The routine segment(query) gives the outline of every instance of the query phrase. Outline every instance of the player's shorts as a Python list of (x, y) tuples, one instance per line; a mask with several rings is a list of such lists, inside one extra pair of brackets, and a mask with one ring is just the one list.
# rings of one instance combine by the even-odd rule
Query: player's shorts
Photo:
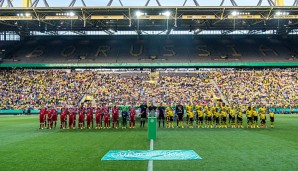
[(225, 122), (226, 122), (226, 117), (222, 117), (222, 121)]
[(113, 117), (113, 121), (118, 121), (119, 120), (118, 117)]
[(44, 123), (45, 121), (45, 119), (40, 119), (40, 123)]
[(255, 116), (253, 117), (254, 121), (258, 121), (258, 116)]
[(199, 117), (199, 121), (203, 122), (203, 117)]
[(183, 121), (183, 115), (178, 115), (178, 119), (179, 121)]
[(274, 122), (274, 117), (270, 117), (270, 122)]
[(84, 117), (82, 116), (79, 117), (79, 121), (80, 123), (84, 122)]
[(47, 119), (48, 122), (52, 122), (52, 119)]
[(167, 118), (170, 120), (168, 121), (173, 122), (173, 116), (171, 116)]
[(190, 122), (193, 122), (194, 120), (194, 118), (189, 118)]
[(247, 117), (247, 122), (252, 122), (252, 117)]
[(109, 122), (109, 119), (104, 119), (104, 122), (107, 123)]
[(189, 120), (189, 115), (187, 115), (186, 118), (186, 120)]
[(160, 120), (165, 120), (165, 116), (163, 115), (159, 115), (158, 118)]
[(242, 122), (242, 117), (237, 117), (237, 121), (240, 122)]
[(217, 123), (219, 123), (219, 117), (215, 117), (216, 124)]
[(57, 121), (57, 116), (55, 116), (51, 119), (53, 119), (53, 121)]
[(207, 120), (210, 121), (212, 120), (212, 117), (207, 117)]
[(101, 122), (100, 118), (97, 117), (96, 119), (96, 123), (100, 123)]
[(263, 118), (261, 121), (261, 124), (265, 124), (266, 122), (265, 118), (264, 120)]

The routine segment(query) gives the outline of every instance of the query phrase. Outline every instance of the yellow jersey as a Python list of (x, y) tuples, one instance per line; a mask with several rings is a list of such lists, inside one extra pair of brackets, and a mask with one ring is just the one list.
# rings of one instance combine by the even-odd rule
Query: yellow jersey
[(203, 111), (199, 110), (198, 112), (197, 110), (198, 116), (199, 117), (203, 117), (204, 114)]
[(236, 112), (236, 110), (231, 108), (229, 112), (231, 116), (235, 116)]
[(173, 117), (174, 116), (174, 112), (172, 108), (171, 107), (167, 107), (166, 110), (167, 114), (169, 117)]
[(192, 112), (193, 115), (193, 107), (189, 105), (187, 106), (186, 107), (186, 112), (188, 116), (190, 116)]
[(242, 111), (238, 111), (237, 118), (242, 118), (243, 115)]
[(252, 116), (256, 116), (254, 117), (258, 116), (258, 115), (257, 111), (253, 110), (252, 114), (254, 115)]
[(260, 116), (261, 120), (265, 120), (266, 118), (266, 114), (264, 113), (263, 112)]
[(195, 108), (197, 112), (199, 112), (197, 111), (202, 109), (202, 106), (200, 105), (196, 105)]
[(194, 118), (194, 112), (190, 112), (189, 114), (189, 118)]
[(224, 109), (221, 113), (222, 117), (227, 117), (227, 114), (225, 110)]
[(246, 113), (247, 118), (248, 117), (252, 117), (253, 113), (253, 111), (251, 110), (247, 110)]
[(274, 117), (274, 113), (272, 112), (269, 113), (270, 117)]
[(208, 110), (206, 113), (207, 117), (212, 117), (212, 113), (211, 110)]

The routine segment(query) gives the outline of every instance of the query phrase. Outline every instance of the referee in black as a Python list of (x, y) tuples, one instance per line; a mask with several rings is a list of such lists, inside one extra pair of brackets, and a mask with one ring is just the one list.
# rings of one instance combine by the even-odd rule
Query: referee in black
[(140, 124), (140, 128), (144, 127), (142, 128), (144, 128), (146, 119), (147, 117), (147, 111), (148, 107), (145, 101), (142, 102), (144, 103), (140, 105), (141, 114), (140, 112), (141, 117)]
[(161, 102), (160, 105), (157, 109), (159, 114), (158, 115), (159, 129), (160, 127), (161, 121), (162, 119), (163, 127), (164, 129), (165, 124), (165, 120), (164, 122), (165, 118), (165, 114), (164, 116), (165, 112), (165, 108), (162, 104)]
[(184, 108), (183, 105), (179, 104), (176, 106), (176, 111), (178, 118), (178, 127), (184, 128), (183, 123)]

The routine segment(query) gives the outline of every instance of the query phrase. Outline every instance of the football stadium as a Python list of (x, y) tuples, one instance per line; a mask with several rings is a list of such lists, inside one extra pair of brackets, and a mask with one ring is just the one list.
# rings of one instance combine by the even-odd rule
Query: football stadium
[(298, 148), (297, 144), (298, 116), (298, 0), (174, 0), (103, 0), (99, 1), (83, 0), (66, 0), (62, 1), (46, 0), (0, 0), (0, 153), (1, 171), (79, 170), (126, 171), (158, 170), (163, 171), (210, 170), (248, 171), (297, 170)]

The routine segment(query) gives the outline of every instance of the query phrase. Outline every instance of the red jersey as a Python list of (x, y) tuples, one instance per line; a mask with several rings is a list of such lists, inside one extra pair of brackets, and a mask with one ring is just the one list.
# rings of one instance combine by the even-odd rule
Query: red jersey
[(104, 116), (105, 123), (106, 121), (107, 123), (110, 119), (110, 117), (109, 113), (105, 113)]
[(79, 122), (84, 122), (85, 116), (85, 109), (84, 109), (80, 111), (79, 116)]
[(68, 112), (68, 109), (67, 108), (63, 108), (62, 107), (60, 116), (61, 122), (65, 122)]
[(104, 109), (100, 107), (99, 106), (96, 110), (96, 119), (100, 119), (99, 120), (101, 119), (104, 112)]
[(45, 120), (46, 108), (41, 108), (40, 111), (40, 117), (39, 115), (40, 122), (44, 122)]
[(55, 108), (53, 108), (48, 112), (51, 113), (53, 121), (57, 121), (57, 112)]
[(136, 110), (135, 108), (131, 108), (129, 109), (130, 113), (130, 120), (133, 121), (135, 120)]
[(53, 114), (51, 111), (48, 113), (48, 120), (52, 120)]
[(77, 108), (71, 108), (71, 111), (70, 111), (73, 115), (74, 116), (74, 120), (76, 120), (76, 116)]
[(116, 109), (115, 106), (112, 110), (112, 112), (113, 120), (114, 120), (118, 119), (119, 115), (119, 110), (116, 106)]

